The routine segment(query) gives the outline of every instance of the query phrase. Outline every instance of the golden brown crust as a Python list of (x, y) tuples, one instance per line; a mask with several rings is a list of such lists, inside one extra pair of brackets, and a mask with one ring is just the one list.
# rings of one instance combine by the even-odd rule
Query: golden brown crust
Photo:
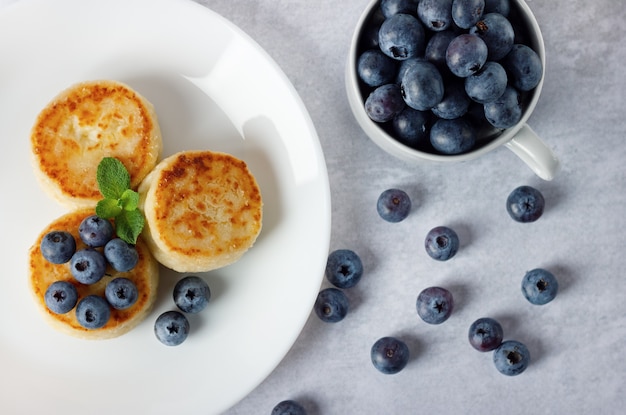
[[(85, 247), (78, 234), (78, 227), (84, 218), (95, 213), (90, 209), (83, 209), (68, 213), (56, 219), (43, 230), (29, 251), (29, 285), (36, 304), (48, 323), (57, 330), (76, 337), (88, 339), (104, 339), (117, 337), (129, 331), (142, 321), (148, 314), (152, 307), (157, 295), (159, 271), (157, 262), (152, 256), (143, 240), (138, 239), (136, 247), (139, 254), (139, 260), (137, 265), (133, 270), (126, 272), (117, 272), (109, 266), (105, 277), (97, 283), (90, 285), (81, 284), (75, 280), (70, 271), (69, 263), (57, 265), (48, 262), (41, 254), (40, 245), (43, 236), (53, 230), (64, 230), (70, 232), (76, 240), (77, 250)], [(136, 304), (125, 310), (118, 310), (111, 308), (111, 318), (103, 328), (91, 330), (83, 327), (77, 321), (74, 309), (65, 314), (56, 314), (50, 311), (45, 304), (44, 295), (49, 285), (54, 282), (61, 280), (70, 282), (76, 287), (80, 299), (91, 294), (103, 296), (106, 284), (115, 277), (123, 277), (131, 279), (137, 287), (139, 294)]]
[(261, 192), (255, 179), (244, 162), (229, 154), (207, 151), (184, 151), (169, 157), (161, 162), (139, 187), (141, 198), (140, 205), (146, 217), (145, 238), (153, 254), (161, 264), (180, 272), (200, 272), (222, 267), (236, 261), (252, 246), (261, 230), (262, 222), (262, 203)]
[(115, 81), (101, 80), (75, 84), (59, 94), (40, 112), (31, 131), (31, 143), (35, 172), (45, 190), (66, 207), (72, 208), (93, 206), (101, 198), (96, 181), (96, 170), (100, 160), (107, 156), (116, 157), (125, 165), (131, 176), (131, 185), (134, 189), (154, 167), (160, 157), (162, 146), (161, 132), (153, 106), (129, 86)]

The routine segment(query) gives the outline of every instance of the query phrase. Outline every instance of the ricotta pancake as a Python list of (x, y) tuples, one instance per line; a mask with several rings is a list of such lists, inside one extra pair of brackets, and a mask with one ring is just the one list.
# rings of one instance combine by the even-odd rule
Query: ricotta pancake
[(165, 266), (179, 272), (202, 272), (226, 266), (238, 260), (255, 242), (262, 228), (262, 200), (261, 193), (255, 178), (249, 170), (245, 162), (229, 154), (209, 151), (183, 151), (161, 161), (139, 186), (140, 200), (140, 209), (145, 213), (146, 223), (142, 234), (154, 257)]
[[(45, 319), (51, 326), (59, 331), (79, 338), (90, 339), (105, 339), (117, 337), (128, 332), (138, 325), (148, 315), (156, 299), (159, 279), (159, 269), (158, 264), (151, 254), (141, 237), (137, 240), (136, 248), (140, 258), (135, 268), (127, 272), (119, 272), (108, 266), (105, 276), (97, 283), (88, 285), (79, 283), (71, 274), (69, 262), (62, 264), (52, 264), (43, 257), (40, 247), (41, 240), (49, 232), (55, 230), (66, 231), (72, 234), (76, 242), (77, 251), (86, 247), (79, 237), (78, 230), (81, 221), (86, 217), (94, 214), (94, 209), (79, 209), (66, 214), (56, 219), (43, 230), (29, 251), (29, 284), (34, 300)], [(45, 303), (44, 295), (49, 285), (56, 281), (68, 281), (76, 287), (79, 301), (88, 295), (94, 294), (104, 297), (104, 291), (107, 283), (117, 277), (124, 277), (133, 281), (138, 289), (138, 299), (133, 305), (126, 309), (122, 310), (111, 308), (111, 315), (109, 321), (103, 327), (96, 329), (87, 329), (81, 326), (76, 319), (75, 308), (67, 313), (63, 314), (57, 314), (49, 310)]]
[(130, 173), (132, 188), (136, 188), (157, 163), (162, 152), (162, 136), (153, 105), (129, 86), (120, 82), (108, 80), (99, 80), (75, 84), (59, 94), (40, 112), (31, 130), (31, 142), (34, 171), (43, 189), (56, 200), (69, 209), (94, 206), (101, 197), (96, 180), (97, 167), (102, 158), (109, 156), (119, 159)]

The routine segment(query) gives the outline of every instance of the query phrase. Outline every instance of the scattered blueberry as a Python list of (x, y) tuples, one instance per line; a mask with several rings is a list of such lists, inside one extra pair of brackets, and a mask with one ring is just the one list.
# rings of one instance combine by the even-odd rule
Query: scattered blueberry
[(357, 64), (357, 68), (358, 74), (362, 81), (369, 86), (376, 87), (393, 82), (396, 76), (396, 61), (384, 54), (378, 49), (371, 49), (362, 53), (359, 58)]
[(111, 312), (110, 311), (109, 303), (104, 298), (97, 295), (88, 295), (79, 301), (76, 307), (76, 317), (79, 324), (85, 328), (90, 329), (97, 329), (102, 327), (109, 321)]
[(365, 110), (368, 116), (375, 122), (386, 122), (391, 120), (405, 108), (405, 102), (402, 96), (400, 87), (396, 84), (385, 84), (374, 89), (369, 95), (365, 102)]
[(157, 317), (154, 327), (155, 335), (160, 342), (167, 346), (175, 346), (179, 345), (185, 341), (189, 333), (190, 327), (189, 322), (185, 316), (185, 315), (178, 311), (166, 311)]
[(477, 138), (476, 130), (468, 121), (462, 118), (446, 119), (437, 119), (431, 128), (430, 133), (430, 141), (433, 148), (442, 154), (451, 155), (465, 153), (473, 148)]
[(533, 222), (537, 220), (542, 216), (545, 206), (545, 200), (541, 192), (535, 188), (530, 186), (520, 186), (512, 191), (507, 198), (506, 208), (511, 218), (518, 222), (525, 223)]
[(105, 274), (106, 270), (106, 260), (102, 253), (92, 248), (86, 248), (75, 252), (70, 261), (70, 271), (76, 280), (84, 284), (92, 284), (100, 281)]
[(105, 297), (111, 307), (121, 310), (131, 307), (138, 299), (138, 289), (132, 280), (122, 277), (117, 277), (108, 282), (105, 288)]
[(508, 84), (503, 94), (498, 98), (493, 101), (484, 104), (484, 110), (485, 116), (489, 123), (495, 127), (502, 129), (510, 128), (517, 124), (520, 120), (522, 116), (522, 111), (521, 98), (519, 93), (515, 88)]
[(538, 268), (529, 271), (524, 275), (521, 286), (524, 297), (531, 303), (537, 305), (544, 305), (551, 301), (556, 297), (558, 290), (558, 281), (552, 273), (544, 269)]
[(425, 239), (425, 247), (426, 251), (431, 258), (441, 261), (446, 261), (452, 258), (458, 251), (460, 243), (457, 233), (452, 229), (446, 226), (438, 226), (429, 231)]
[(452, 8), (452, 0), (420, 0), (417, 9), (417, 14), (424, 25), (429, 29), (436, 32), (445, 30), (451, 27), (453, 23), (451, 12)]
[(481, 352), (487, 352), (496, 349), (502, 343), (503, 337), (503, 331), (502, 327), (498, 321), (492, 318), (484, 317), (485, 318), (480, 318), (472, 323), (469, 329), (468, 337), (470, 345), (475, 349)]
[(118, 272), (126, 272), (132, 270), (137, 264), (139, 260), (139, 256), (135, 246), (130, 244), (119, 238), (113, 238), (104, 246), (104, 255), (109, 264)]
[(530, 354), (528, 349), (523, 343), (513, 340), (509, 340), (501, 343), (501, 344), (498, 348), (494, 350), (493, 356), (493, 360), (497, 370), (501, 373), (508, 376), (513, 376), (518, 375), (526, 369), (530, 362)]
[(541, 79), (543, 68), (541, 60), (538, 54), (528, 46), (521, 44), (515, 44), (502, 61), (502, 65), (509, 75), (513, 86), (521, 91), (530, 91), (538, 85)]
[(491, 61), (498, 61), (508, 54), (513, 46), (515, 33), (513, 28), (509, 20), (500, 14), (496, 13), (487, 13), (470, 29), (470, 33), (479, 36), (486, 44), (488, 51), (488, 59)]
[(272, 410), (271, 415), (306, 415), (307, 413), (303, 406), (297, 402), (293, 400), (285, 400), (278, 403)]
[(78, 229), (81, 240), (87, 245), (91, 247), (103, 247), (113, 236), (115, 231), (111, 222), (96, 215), (92, 215), (85, 218), (80, 224)]
[(346, 316), (349, 309), (349, 302), (344, 292), (336, 288), (332, 287), (324, 289), (319, 292), (314, 305), (314, 310), (317, 315), (322, 321), (332, 323), (339, 322)]
[(347, 249), (341, 249), (333, 251), (329, 254), (325, 270), (325, 275), (329, 282), (339, 288), (349, 288), (355, 286), (360, 280), (363, 274), (363, 267), (361, 259), (354, 251)]
[(453, 297), (450, 291), (441, 287), (430, 287), (425, 289), (418, 295), (416, 303), (417, 313), (423, 321), (429, 324), (441, 324), (449, 318), (453, 310)]
[(74, 285), (67, 281), (54, 281), (47, 289), (44, 295), (44, 301), (49, 310), (57, 314), (64, 314), (70, 311), (76, 306), (78, 299), (78, 294)]
[(376, 369), (385, 374), (395, 374), (399, 372), (407, 365), (409, 358), (409, 347), (401, 340), (391, 336), (381, 338), (374, 343), (371, 349), (371, 361)]
[(206, 307), (210, 300), (211, 294), (210, 288), (203, 278), (195, 276), (186, 276), (177, 282), (173, 290), (173, 294), (174, 302), (180, 310), (186, 313), (197, 313), (201, 311)]
[(488, 52), (487, 46), (483, 40), (475, 34), (465, 33), (458, 36), (451, 41), (446, 52), (446, 63), (453, 74), (459, 77), (464, 78), (473, 74), (480, 70), (487, 60)]
[(426, 36), (424, 28), (417, 18), (409, 14), (400, 13), (387, 18), (382, 24), (379, 31), (379, 46), (383, 53), (392, 58), (399, 60), (407, 59), (423, 54), (426, 42)]
[(443, 79), (439, 71), (435, 65), (425, 60), (417, 60), (406, 69), (402, 77), (401, 84), (401, 95), (408, 106), (414, 109), (423, 111), (432, 109), (436, 105), (443, 99), (444, 93), (444, 84)]
[(76, 243), (74, 237), (69, 232), (63, 231), (52, 231), (44, 235), (40, 244), (40, 249), (44, 258), (51, 263), (56, 264), (60, 264), (68, 262), (72, 257), (76, 250)]
[(381, 193), (377, 201), (377, 211), (381, 218), (388, 222), (396, 223), (405, 219), (409, 214), (411, 207), (411, 200), (407, 193), (400, 189), (394, 189), (387, 189)]

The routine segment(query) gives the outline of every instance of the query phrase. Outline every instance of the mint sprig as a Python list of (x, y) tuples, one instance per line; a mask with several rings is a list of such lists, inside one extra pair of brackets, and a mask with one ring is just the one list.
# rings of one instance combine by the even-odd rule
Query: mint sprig
[(130, 244), (135, 244), (139, 235), (144, 227), (145, 221), (143, 214), (138, 210), (139, 198), (139, 194), (130, 188), (130, 175), (124, 165), (118, 159), (111, 157), (105, 157), (100, 162), (97, 169), (97, 181), (100, 192), (104, 198), (97, 203), (96, 208), (96, 214), (100, 217), (106, 219), (115, 219), (116, 231), (118, 237)]

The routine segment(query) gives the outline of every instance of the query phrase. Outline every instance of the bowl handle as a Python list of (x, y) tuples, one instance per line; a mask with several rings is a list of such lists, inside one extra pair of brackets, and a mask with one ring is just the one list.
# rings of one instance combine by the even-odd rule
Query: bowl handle
[(541, 178), (548, 181), (553, 179), (559, 167), (559, 162), (551, 150), (529, 126), (525, 124), (508, 143), (504, 144), (523, 161)]

